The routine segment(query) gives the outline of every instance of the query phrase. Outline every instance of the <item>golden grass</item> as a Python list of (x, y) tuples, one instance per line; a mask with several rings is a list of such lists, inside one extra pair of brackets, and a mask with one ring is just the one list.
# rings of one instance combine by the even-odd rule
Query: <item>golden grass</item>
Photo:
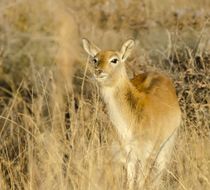
[[(4, 50), (1, 58), (0, 73), (0, 190), (33, 189), (78, 189), (82, 190), (107, 189), (126, 189), (126, 173), (123, 165), (116, 161), (112, 152), (112, 142), (118, 142), (117, 135), (108, 117), (97, 86), (90, 76), (85, 55), (81, 48), (81, 37), (87, 37), (103, 48), (119, 48), (120, 43), (130, 36), (137, 40), (137, 47), (128, 65), (128, 71), (130, 76), (149, 69), (156, 69), (165, 71), (172, 77), (175, 82), (183, 115), (183, 121), (171, 161), (165, 172), (160, 189), (210, 189), (210, 130), (210, 48), (209, 17), (210, 3), (206, 0), (198, 1), (193, 0), (165, 1), (126, 1), (116, 0), (109, 4), (107, 0), (99, 1), (93, 0), (89, 1), (73, 0), (54, 1), (50, 0), (45, 1), (9, 0), (0, 0), (0, 46)], [(138, 179), (134, 188), (138, 190)], [(151, 189), (151, 184), (147, 184), (147, 189)]]

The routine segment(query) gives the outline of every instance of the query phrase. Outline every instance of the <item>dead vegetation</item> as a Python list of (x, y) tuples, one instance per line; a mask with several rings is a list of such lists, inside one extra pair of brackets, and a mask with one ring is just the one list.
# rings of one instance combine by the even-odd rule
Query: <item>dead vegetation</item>
[[(203, 0), (198, 2), (193, 0), (164, 1), (160, 3), (154, 0), (144, 1), (117, 1), (97, 1), (65, 0), (58, 2), (50, 0), (44, 1), (39, 0), (34, 2), (23, 0), (16, 1), (10, 0), (0, 0), (0, 45), (1, 49), (0, 74), (0, 189), (4, 190), (11, 189), (100, 189), (125, 189), (126, 178), (124, 167), (115, 161), (111, 152), (112, 142), (118, 140), (107, 115), (96, 84), (89, 76), (89, 72), (85, 55), (80, 48), (82, 37), (87, 37), (103, 48), (119, 48), (121, 42), (129, 37), (136, 39), (137, 46), (132, 58), (128, 64), (128, 71), (130, 76), (149, 69), (160, 70), (168, 73), (173, 79), (176, 85), (183, 116), (183, 121), (172, 160), (165, 173), (161, 189), (210, 189), (210, 183), (210, 131), (210, 26), (209, 22), (210, 2)], [(138, 189), (138, 180), (135, 187)]]

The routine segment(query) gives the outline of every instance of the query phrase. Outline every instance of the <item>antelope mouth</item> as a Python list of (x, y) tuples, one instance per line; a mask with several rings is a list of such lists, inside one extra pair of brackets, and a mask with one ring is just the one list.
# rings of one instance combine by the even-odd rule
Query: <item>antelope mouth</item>
[(97, 80), (103, 80), (107, 78), (108, 76), (108, 74), (106, 73), (101, 73), (97, 75), (95, 73), (94, 76)]

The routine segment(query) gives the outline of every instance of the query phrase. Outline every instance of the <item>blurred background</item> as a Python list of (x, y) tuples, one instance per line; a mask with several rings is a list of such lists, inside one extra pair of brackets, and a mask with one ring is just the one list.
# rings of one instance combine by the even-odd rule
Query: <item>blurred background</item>
[[(0, 0), (0, 190), (17, 189), (56, 189), (79, 189), (83, 190), (106, 189), (126, 189), (126, 173), (122, 164), (115, 162), (111, 149), (113, 141), (118, 141), (117, 136), (110, 122), (96, 83), (92, 80), (86, 54), (82, 48), (81, 40), (84, 36), (103, 49), (120, 49), (123, 42), (129, 38), (135, 39), (136, 47), (127, 64), (127, 72), (131, 78), (136, 74), (149, 70), (156, 70), (165, 72), (174, 80), (182, 112), (182, 124), (172, 159), (166, 170), (160, 189), (210, 189), (210, 45), (210, 0), (204, 0), (109, 0), (91, 0), (87, 1), (77, 0), (38, 0), (34, 1), (24, 0)], [(135, 189), (139, 189), (137, 180)], [(153, 189), (148, 185), (147, 189)]]

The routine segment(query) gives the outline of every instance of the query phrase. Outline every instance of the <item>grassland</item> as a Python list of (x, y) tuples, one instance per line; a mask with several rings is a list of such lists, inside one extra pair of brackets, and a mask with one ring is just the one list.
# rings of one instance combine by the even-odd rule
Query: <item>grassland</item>
[[(97, 84), (92, 80), (88, 65), (87, 58), (81, 47), (81, 38), (86, 37), (93, 41), (102, 48), (118, 49), (122, 42), (128, 38), (134, 38), (137, 43), (136, 48), (127, 65), (127, 69), (130, 77), (147, 70), (157, 70), (165, 72), (174, 80), (182, 112), (182, 123), (171, 161), (166, 170), (160, 189), (192, 190), (197, 189), (205, 190), (210, 189), (210, 30), (210, 2), (206, 0), (197, 1), (193, 0), (151, 0), (99, 1), (95, 0), (85, 1), (79, 0), (45, 1), (37, 0), (33, 2), (25, 0), (0, 0), (0, 47), (1, 51), (0, 66), (0, 190), (35, 190), (39, 189), (62, 190), (72, 189), (79, 190), (111, 189), (116, 190), (126, 189), (126, 173), (123, 165), (115, 161), (112, 153), (112, 143), (118, 141), (117, 135), (107, 115), (106, 109), (101, 99)], [(144, 189), (151, 189), (149, 183)], [(135, 188), (138, 189), (138, 180)]]

